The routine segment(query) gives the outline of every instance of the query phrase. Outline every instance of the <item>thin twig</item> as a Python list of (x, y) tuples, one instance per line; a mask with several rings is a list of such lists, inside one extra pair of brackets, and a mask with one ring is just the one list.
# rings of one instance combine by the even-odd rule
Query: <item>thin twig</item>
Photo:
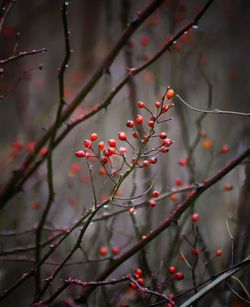
[(177, 93), (176, 97), (185, 105), (190, 109), (196, 112), (204, 113), (219, 114), (225, 114), (234, 115), (250, 117), (250, 113), (237, 112), (233, 111), (229, 111), (217, 109), (211, 110), (206, 110), (200, 109), (193, 107), (189, 104), (182, 98)]
[(231, 276), (232, 279), (236, 280), (243, 290), (247, 296), (249, 301), (250, 301), (250, 294), (248, 290), (245, 286), (241, 281), (240, 279), (234, 276)]
[(228, 233), (230, 237), (231, 243), (231, 265), (235, 264), (234, 263), (234, 238), (230, 229), (229, 223), (227, 218), (226, 222), (226, 225)]
[(86, 158), (85, 160), (88, 167), (91, 181), (91, 185), (94, 199), (94, 205), (95, 209), (97, 208), (97, 204), (98, 204), (96, 193), (94, 183), (92, 171), (92, 164), (91, 166)]
[[(21, 256), (17, 257), (1, 257), (0, 261), (11, 262), (19, 262), (36, 263), (36, 261), (34, 258), (30, 258), (26, 256)], [(105, 258), (97, 259), (88, 259), (84, 261), (80, 261), (70, 262), (66, 263), (65, 266), (73, 266), (85, 264), (95, 263), (107, 261), (109, 261), (112, 259), (109, 257)], [(44, 265), (57, 266), (61, 264), (57, 262), (51, 262), (47, 261), (43, 263)]]
[[(0, 257), (15, 254), (17, 254), (30, 251), (36, 250), (37, 246), (38, 245), (32, 245), (30, 246), (16, 247), (12, 249), (7, 250), (3, 250), (0, 254)], [(61, 237), (63, 234), (64, 233), (59, 233), (44, 242), (40, 243), (39, 246), (40, 249), (47, 246), (57, 239)]]
[(37, 54), (42, 53), (46, 53), (47, 51), (47, 49), (45, 48), (41, 48), (43, 49), (40, 49), (28, 51), (19, 52), (19, 53), (9, 57), (9, 58), (1, 60), (0, 59), (0, 64), (3, 65), (10, 62), (14, 61), (20, 58), (28, 56)]

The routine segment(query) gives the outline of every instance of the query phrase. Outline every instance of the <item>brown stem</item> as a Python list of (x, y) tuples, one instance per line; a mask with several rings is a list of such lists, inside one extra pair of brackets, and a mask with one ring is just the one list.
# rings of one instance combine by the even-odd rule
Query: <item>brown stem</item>
[(0, 64), (3, 65), (9, 62), (14, 61), (22, 57), (33, 55), (40, 53), (46, 53), (47, 51), (46, 47), (41, 49), (28, 51), (19, 52), (18, 54), (11, 56), (10, 57), (6, 59), (0, 60)]
[[(62, 123), (61, 118), (63, 107), (65, 103), (64, 98), (64, 80), (65, 72), (69, 62), (70, 58), (70, 45), (68, 23), (67, 19), (68, 9), (68, 4), (63, 0), (62, 13), (62, 20), (64, 33), (65, 51), (65, 55), (62, 63), (60, 69), (58, 78), (59, 86), (59, 102), (57, 110), (55, 123), (52, 130), (49, 145), (47, 159), (47, 179), (48, 189), (49, 193), (46, 206), (42, 214), (37, 228), (36, 237), (36, 246), (37, 246), (35, 255), (37, 265), (40, 261), (41, 257), (40, 243), (41, 239), (42, 229), (45, 223), (47, 218), (55, 196), (54, 184), (53, 175), (53, 162), (52, 157), (54, 145), (55, 140), (57, 132), (60, 127)], [(36, 292), (36, 296), (39, 292), (41, 287), (41, 277), (40, 268), (38, 268), (35, 274)]]

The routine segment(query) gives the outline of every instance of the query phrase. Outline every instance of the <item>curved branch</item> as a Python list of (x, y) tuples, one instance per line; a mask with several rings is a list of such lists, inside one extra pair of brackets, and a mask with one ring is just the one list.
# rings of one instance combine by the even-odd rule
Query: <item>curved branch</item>
[(237, 112), (233, 111), (229, 111), (217, 109), (211, 110), (205, 110), (193, 107), (189, 104), (182, 98), (177, 94), (176, 97), (186, 106), (190, 109), (196, 112), (203, 113), (220, 114), (225, 114), (234, 115), (250, 117), (250, 113)]

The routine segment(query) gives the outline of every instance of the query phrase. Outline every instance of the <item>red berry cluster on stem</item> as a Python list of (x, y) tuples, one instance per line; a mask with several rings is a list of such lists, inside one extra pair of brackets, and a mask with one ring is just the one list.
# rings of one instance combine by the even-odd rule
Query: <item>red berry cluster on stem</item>
[[(143, 101), (139, 101), (137, 105), (138, 109), (143, 110), (147, 114), (138, 114), (134, 120), (128, 120), (126, 125), (130, 132), (120, 131), (117, 134), (117, 138), (110, 138), (107, 142), (100, 140), (98, 144), (94, 144), (99, 138), (98, 134), (94, 131), (87, 139), (83, 140), (83, 149), (76, 151), (74, 155), (78, 158), (93, 159), (99, 160), (102, 166), (107, 165), (105, 169), (107, 175), (111, 176), (118, 175), (123, 172), (125, 167), (131, 168), (144, 168), (157, 163), (157, 159), (155, 156), (161, 153), (167, 153), (173, 142), (167, 135), (168, 134), (164, 131), (157, 132), (156, 129), (164, 122), (169, 119), (162, 118), (165, 114), (174, 104), (165, 103), (165, 98), (170, 99), (174, 96), (174, 92), (172, 89), (168, 89), (160, 102), (156, 102), (154, 105), (154, 111), (150, 110)], [(120, 158), (120, 164), (115, 173), (112, 164), (111, 157), (113, 156)], [(153, 137), (159, 139), (159, 143), (156, 147), (150, 142)], [(155, 192), (154, 198), (160, 197)], [(149, 206), (155, 206), (152, 201)], [(105, 175), (104, 169), (100, 174)], [(132, 158), (129, 162), (128, 157)], [(119, 144), (120, 142), (126, 145)]]

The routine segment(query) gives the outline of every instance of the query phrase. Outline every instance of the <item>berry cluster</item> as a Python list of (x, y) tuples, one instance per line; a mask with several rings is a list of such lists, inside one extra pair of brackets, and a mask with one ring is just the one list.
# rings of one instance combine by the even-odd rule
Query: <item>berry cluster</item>
[[(145, 284), (145, 280), (141, 277), (143, 276), (143, 272), (140, 268), (136, 268), (138, 269), (135, 269), (133, 276), (138, 283), (139, 285), (144, 286)], [(133, 289), (137, 289), (137, 287), (136, 283), (132, 282), (131, 281), (130, 286)]]
[(177, 272), (175, 267), (174, 266), (170, 266), (168, 270), (169, 274), (174, 276), (174, 279), (178, 281), (181, 280), (185, 279), (184, 278), (184, 274), (181, 272)]
[[(107, 247), (106, 246), (102, 246), (99, 250), (100, 257), (101, 256), (105, 256), (107, 255), (109, 251)], [(116, 246), (114, 246), (111, 248), (111, 252), (113, 256), (120, 254), (120, 248)]]
[[(173, 142), (167, 135), (168, 134), (164, 131), (157, 132), (156, 130), (162, 123), (172, 119), (163, 119), (163, 115), (174, 105), (171, 103), (165, 103), (165, 98), (170, 99), (174, 97), (174, 92), (172, 89), (168, 89), (160, 101), (154, 103), (155, 108), (153, 112), (148, 108), (146, 106), (144, 102), (139, 101), (137, 105), (138, 109), (145, 111), (146, 115), (138, 114), (134, 120), (128, 120), (126, 125), (130, 132), (119, 131), (116, 139), (112, 138), (105, 142), (102, 140), (98, 141), (99, 137), (97, 133), (92, 133), (89, 138), (84, 140), (83, 143), (84, 149), (75, 152), (76, 158), (96, 159), (102, 164), (102, 175), (106, 174), (111, 177), (121, 175), (124, 167), (129, 167), (126, 169), (137, 168), (145, 168), (157, 163), (156, 155), (160, 153), (167, 153)], [(155, 142), (150, 142), (153, 138), (157, 138), (159, 141), (157, 146), (154, 146)], [(119, 167), (114, 167), (114, 163), (118, 160), (113, 158), (119, 158)], [(154, 199), (160, 196), (153, 195)], [(132, 158), (128, 161), (128, 157)]]

